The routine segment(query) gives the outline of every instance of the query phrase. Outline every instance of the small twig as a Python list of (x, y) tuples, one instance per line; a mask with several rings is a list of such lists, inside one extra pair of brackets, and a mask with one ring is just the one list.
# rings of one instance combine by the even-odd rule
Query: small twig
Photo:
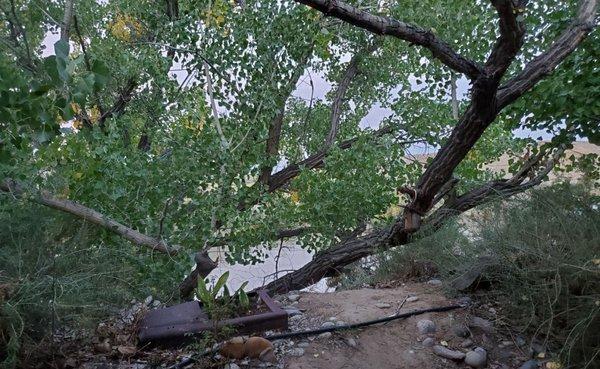
[(162, 237), (163, 231), (163, 227), (164, 221), (166, 217), (167, 211), (171, 201), (172, 201), (172, 197), (168, 199), (167, 200), (165, 203), (162, 214), (159, 224), (159, 230), (157, 238), (161, 239)]

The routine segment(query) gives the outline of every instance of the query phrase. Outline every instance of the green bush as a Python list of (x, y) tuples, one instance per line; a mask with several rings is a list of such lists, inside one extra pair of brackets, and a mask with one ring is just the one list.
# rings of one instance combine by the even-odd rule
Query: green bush
[(53, 210), (21, 202), (8, 202), (0, 205), (0, 367), (11, 368), (18, 364), (19, 357), (37, 351), (34, 346), (50, 336), (52, 332), (89, 327), (108, 314), (122, 307), (134, 297), (140, 297), (149, 289), (139, 282), (135, 256), (125, 251), (134, 249), (123, 240), (119, 247), (107, 244), (105, 232), (82, 221)]
[(486, 295), (500, 302), (512, 326), (547, 343), (557, 351), (565, 364), (580, 368), (600, 360), (600, 267), (600, 199), (590, 188), (580, 185), (558, 184), (533, 191), (507, 201), (500, 201), (479, 209), (412, 243), (380, 255), (378, 266), (371, 278), (374, 282), (405, 277), (408, 270), (414, 270), (418, 261), (429, 260), (434, 262), (440, 275), (449, 280), (461, 274), (481, 256), (490, 256), (496, 265), (484, 272), (483, 279), (488, 283)]

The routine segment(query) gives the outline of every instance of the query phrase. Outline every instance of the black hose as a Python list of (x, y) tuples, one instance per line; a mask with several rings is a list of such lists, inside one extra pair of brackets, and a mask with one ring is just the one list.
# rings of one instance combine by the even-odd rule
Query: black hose
[[(386, 322), (432, 312), (440, 312), (449, 311), (464, 307), (461, 305), (449, 305), (446, 306), (417, 310), (409, 312), (372, 320), (351, 324), (301, 331), (285, 333), (266, 336), (263, 338), (270, 340), (276, 340), (294, 337), (316, 335), (327, 332), (348, 330)], [(181, 369), (197, 361), (197, 358), (207, 355), (213, 352), (215, 350), (210, 349), (203, 352), (187, 358), (167, 369)]]

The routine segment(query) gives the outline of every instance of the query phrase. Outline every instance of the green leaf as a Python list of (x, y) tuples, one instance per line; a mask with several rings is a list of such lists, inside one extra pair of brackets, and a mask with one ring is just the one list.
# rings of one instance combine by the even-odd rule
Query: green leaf
[(54, 44), (54, 48), (56, 57), (60, 59), (67, 60), (69, 55), (69, 48), (70, 50), (69, 43), (65, 40), (59, 40)]
[(229, 276), (229, 272), (227, 271), (221, 275), (215, 284), (213, 288), (212, 293), (213, 298), (217, 298), (216, 297), (218, 293), (225, 285)]

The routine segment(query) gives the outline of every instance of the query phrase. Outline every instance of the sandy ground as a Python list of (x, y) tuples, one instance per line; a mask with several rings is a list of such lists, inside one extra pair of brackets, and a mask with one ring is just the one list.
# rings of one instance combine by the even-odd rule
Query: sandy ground
[[(471, 315), (465, 308), (441, 313), (430, 313), (342, 333), (336, 333), (330, 338), (316, 338), (312, 340), (301, 357), (288, 357), (284, 359), (285, 368), (294, 369), (305, 369), (322, 368), (331, 369), (354, 368), (406, 369), (429, 368), (467, 368), (467, 364), (454, 362), (435, 355), (430, 348), (424, 347), (421, 341), (426, 337), (419, 334), (416, 323), (422, 319), (432, 320), (437, 326), (437, 332), (430, 336), (434, 338), (437, 344), (446, 340), (448, 348), (467, 352), (459, 345), (466, 339), (455, 336), (452, 328), (459, 324), (465, 324)], [(348, 323), (352, 323), (384, 317), (395, 313), (398, 305), (408, 296), (419, 296), (419, 301), (405, 303), (402, 312), (439, 306), (450, 305), (455, 302), (444, 297), (441, 288), (421, 283), (408, 283), (401, 287), (385, 289), (363, 289), (321, 294), (303, 293), (298, 303), (298, 308), (305, 309), (305, 318), (315, 321), (325, 321), (333, 317)], [(494, 334), (471, 329), (471, 338), (475, 345), (487, 348), (489, 358), (487, 368), (514, 368), (526, 359), (522, 350), (514, 346), (508, 350), (498, 350), (498, 342), (503, 339)], [(383, 309), (376, 306), (377, 303), (388, 303), (392, 307)], [(355, 348), (347, 343), (347, 338), (354, 338), (357, 344)]]

